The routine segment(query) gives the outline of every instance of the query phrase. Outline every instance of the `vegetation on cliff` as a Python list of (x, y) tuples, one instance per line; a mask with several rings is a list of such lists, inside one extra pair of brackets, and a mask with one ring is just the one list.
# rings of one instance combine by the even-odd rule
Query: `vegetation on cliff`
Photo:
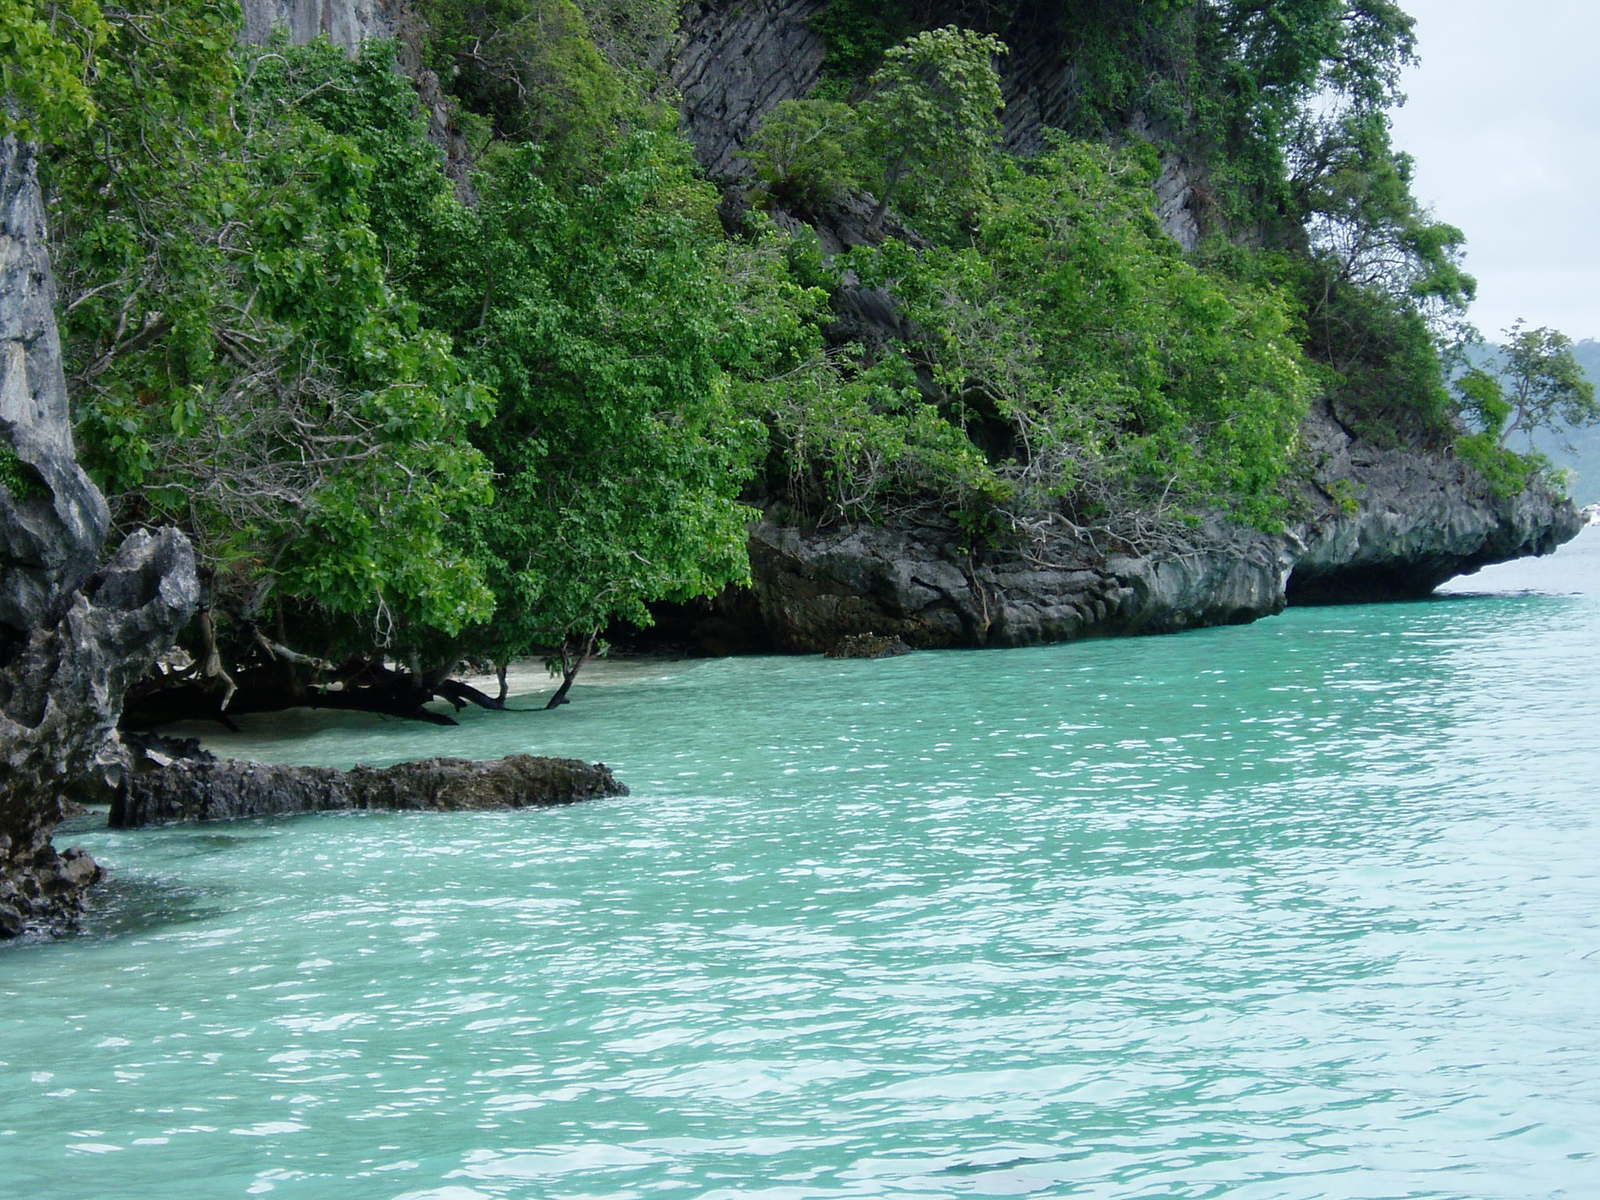
[[(1298, 423), (1317, 392), (1371, 436), (1443, 446), (1467, 436), (1440, 364), (1473, 284), (1459, 269), (1460, 232), (1420, 210), (1383, 115), (1413, 49), (1410, 19), (1390, 0), (1095, 0), (1059, 5), (832, 1), (818, 21), (831, 50), (819, 94), (780, 103), (745, 148), (755, 179), (723, 191), (700, 175), (661, 76), (676, 12), (665, 0), (422, 0), (407, 53), (439, 74), (473, 170), (465, 186), (449, 177), (393, 44), (372, 43), (354, 59), (325, 44), (240, 46), (233, 0), (158, 0), (102, 11), (89, 0), (4, 0), (9, 124), (46, 142), (67, 351), (81, 446), (122, 524), (177, 523), (200, 548), (210, 597), (194, 670), (219, 690), (246, 674), (284, 700), (335, 678), (392, 711), (416, 711), (461, 659), (582, 653), (612, 621), (648, 622), (651, 602), (707, 595), (747, 577), (743, 530), (758, 504), (818, 523), (926, 512), (958, 521), (973, 546), (1092, 528), (1134, 546), (1173, 539), (1205, 508), (1269, 529), (1284, 519)], [(999, 151), (1003, 38), (1051, 39), (1074, 65), (1070, 103), (1041, 153), (1025, 159)], [(1203, 244), (1187, 254), (1159, 228), (1151, 187), (1164, 154), (1191, 164)], [(854, 221), (853, 250), (827, 255), (815, 230)]]

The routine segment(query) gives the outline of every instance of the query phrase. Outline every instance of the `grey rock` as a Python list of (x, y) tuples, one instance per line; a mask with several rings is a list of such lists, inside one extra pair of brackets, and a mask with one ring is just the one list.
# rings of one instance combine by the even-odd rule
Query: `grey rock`
[(1509, 498), (1496, 498), (1477, 473), (1448, 452), (1423, 452), (1411, 448), (1375, 446), (1348, 429), (1327, 405), (1321, 405), (1303, 426), (1302, 437), (1315, 464), (1314, 490), (1301, 497), (1314, 513), (1291, 529), (1287, 547), (1294, 565), (1286, 589), (1291, 600), (1307, 602), (1399, 598), (1425, 595), (1447, 579), (1518, 557), (1549, 554), (1583, 528), (1583, 518), (1572, 504), (1539, 485)]
[(670, 79), (681, 95), (680, 109), (686, 131), (703, 166), (711, 176), (727, 182), (750, 174), (750, 165), (739, 154), (764, 119), (782, 100), (806, 97), (820, 79), (827, 43), (809, 24), (826, 6), (823, 0), (704, 0), (684, 10), (680, 42), (670, 67)]
[(21, 496), (0, 485), (0, 885), (0, 936), (69, 928), (81, 909), (84, 891), (101, 872), (80, 850), (56, 851), (50, 838), (55, 827), (76, 803), (112, 786), (126, 767), (126, 753), (114, 731), (124, 690), (167, 647), (193, 610), (197, 595), (193, 554), (187, 541), (174, 530), (138, 531), (97, 571), (108, 523), (104, 501), (77, 465), (73, 451), (42, 212), (32, 149), (8, 137), (0, 141), (0, 351), (6, 371), (0, 405), (0, 452), (19, 465)]
[(827, 657), (842, 659), (881, 659), (901, 656), (912, 652), (912, 648), (899, 638), (872, 634), (851, 634), (840, 638), (825, 653)]
[(675, 637), (706, 647), (827, 652), (843, 638), (874, 635), (902, 639), (913, 647), (1019, 646), (1097, 636), (1161, 633), (1249, 621), (1278, 612), (1289, 602), (1365, 601), (1424, 595), (1448, 578), (1524, 555), (1549, 553), (1580, 530), (1583, 520), (1570, 503), (1539, 487), (1509, 499), (1497, 499), (1472, 470), (1445, 451), (1374, 447), (1345, 429), (1325, 406), (1310, 414), (1302, 432), (1317, 467), (1299, 497), (1305, 517), (1273, 536), (1212, 515), (1178, 545), (1145, 553), (1109, 548), (1089, 536), (1055, 541), (1045, 561), (1017, 546), (968, 553), (954, 523), (815, 530), (762, 521), (753, 529), (750, 546), (754, 582), (749, 592), (720, 596), (707, 613), (667, 616)]
[(225, 760), (178, 760), (127, 775), (111, 808), (112, 827), (129, 828), (164, 823), (345, 810), (416, 810), (461, 811), (546, 807), (629, 793), (604, 764), (589, 764), (578, 760), (515, 755), (487, 763), (444, 757), (377, 768), (359, 766), (348, 771)]
[(755, 604), (764, 643), (793, 652), (827, 652), (843, 638), (870, 635), (898, 638), (919, 648), (1028, 645), (1086, 637), (1168, 632), (1199, 626), (1241, 622), (1281, 609), (1287, 567), (1271, 538), (1213, 523), (1209, 539), (1196, 538), (1197, 550), (1160, 557), (1109, 555), (1087, 538), (1052, 546), (1053, 562), (1039, 563), (1016, 551), (965, 552), (956, 526), (927, 525), (912, 529), (853, 528), (829, 531), (802, 530), (764, 522), (754, 528), (751, 544)]
[(7, 136), (0, 145), (0, 454), (8, 454), (25, 483), (19, 496), (0, 484), (0, 665), (6, 661), (33, 626), (44, 619), (53, 599), (81, 583), (97, 564), (109, 521), (106, 503), (76, 463), (55, 315), (56, 291), (48, 263), (44, 216), (32, 148)]
[(366, 41), (396, 36), (396, 24), (389, 5), (378, 0), (245, 0), (243, 7), (245, 40), (258, 43), (264, 42), (277, 30), (282, 30), (294, 44), (305, 44), (322, 35), (346, 51), (355, 51)]

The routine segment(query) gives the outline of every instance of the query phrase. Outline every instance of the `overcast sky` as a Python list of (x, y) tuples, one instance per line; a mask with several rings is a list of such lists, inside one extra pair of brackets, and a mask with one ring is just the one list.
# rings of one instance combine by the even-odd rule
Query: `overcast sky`
[(1417, 159), (1415, 194), (1441, 219), (1461, 227), (1467, 236), (1467, 267), (1480, 283), (1471, 318), (1492, 341), (1519, 315), (1535, 326), (1550, 325), (1578, 339), (1600, 336), (1600, 0), (1400, 0), (1416, 20), (1421, 66), (1409, 72), (1403, 85), (1409, 101), (1394, 116), (1394, 143)]

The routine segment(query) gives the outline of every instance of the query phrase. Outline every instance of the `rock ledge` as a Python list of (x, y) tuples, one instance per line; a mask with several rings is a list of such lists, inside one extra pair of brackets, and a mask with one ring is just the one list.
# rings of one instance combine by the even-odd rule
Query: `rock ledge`
[(499, 760), (482, 762), (451, 758), (436, 758), (379, 768), (359, 766), (347, 771), (323, 767), (290, 766), (233, 760), (200, 761), (180, 760), (128, 776), (112, 805), (110, 826), (128, 828), (175, 822), (219, 820), (268, 815), (350, 810), (425, 810), (448, 811), (501, 810), (560, 805), (629, 793), (604, 764), (569, 759), (515, 755)]

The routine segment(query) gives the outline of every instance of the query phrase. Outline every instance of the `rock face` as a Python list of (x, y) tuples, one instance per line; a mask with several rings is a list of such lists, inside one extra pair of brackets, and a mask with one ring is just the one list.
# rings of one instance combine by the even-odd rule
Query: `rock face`
[(8, 660), (61, 595), (77, 587), (98, 563), (109, 520), (105, 501), (76, 464), (55, 313), (56, 293), (46, 254), (44, 217), (31, 149), (7, 137), (0, 146), (0, 488), (0, 628), (0, 665)]
[[(702, 0), (684, 10), (680, 42), (670, 68), (671, 83), (678, 89), (685, 128), (707, 173), (726, 184), (752, 174), (740, 151), (779, 102), (806, 97), (820, 81), (828, 43), (812, 26), (827, 8), (826, 0)], [(1052, 31), (1053, 9), (1024, 5), (1001, 36), (1011, 50), (999, 63), (1003, 96), (1003, 145), (1011, 152), (1034, 155), (1045, 148), (1045, 130), (1066, 125), (1080, 82), (1077, 69), (1063, 52), (1062, 39)], [(1190, 250), (1197, 244), (1201, 230), (1192, 172), (1179, 155), (1165, 151), (1156, 185), (1158, 215), (1169, 234)], [(1158, 142), (1157, 132), (1138, 114), (1130, 121), (1128, 135)]]
[(1309, 417), (1302, 432), (1318, 466), (1301, 499), (1308, 516), (1276, 536), (1212, 518), (1188, 537), (1185, 548), (1141, 554), (1082, 541), (1052, 547), (1047, 562), (1016, 548), (966, 554), (954, 526), (804, 530), (763, 521), (752, 533), (753, 588), (725, 595), (700, 610), (680, 609), (663, 613), (666, 636), (714, 652), (770, 649), (823, 653), (851, 634), (897, 637), (914, 647), (1019, 646), (1087, 637), (1172, 632), (1205, 626), (1247, 622), (1279, 611), (1289, 602), (1362, 601), (1425, 595), (1445, 579), (1519, 556), (1548, 553), (1578, 533), (1583, 520), (1570, 503), (1538, 488), (1509, 499), (1496, 499), (1469, 468), (1446, 454), (1374, 447), (1354, 437), (1323, 407)]
[(491, 763), (441, 758), (377, 768), (359, 766), (349, 771), (232, 761), (174, 761), (153, 770), (129, 774), (112, 805), (111, 825), (126, 828), (179, 821), (213, 820), (279, 814), (372, 809), (462, 811), (554, 806), (629, 793), (604, 764), (589, 764), (576, 760), (514, 755)]
[[(1302, 436), (1317, 466), (1321, 511), (1297, 525), (1290, 547), (1294, 567), (1286, 585), (1289, 602), (1336, 602), (1424, 596), (1447, 579), (1519, 557), (1548, 554), (1578, 534), (1584, 519), (1571, 503), (1538, 486), (1506, 500), (1492, 496), (1477, 473), (1451, 455), (1372, 445), (1353, 434), (1324, 406), (1303, 425)], [(1342, 503), (1326, 503), (1330, 494), (1349, 497)]]
[(390, 14), (390, 5), (376, 0), (245, 0), (243, 7), (245, 39), (252, 42), (265, 42), (275, 30), (282, 30), (294, 44), (304, 44), (324, 35), (334, 44), (348, 51), (356, 50), (367, 40), (396, 36), (395, 19)]
[(5, 369), (0, 395), (0, 936), (70, 927), (81, 908), (82, 893), (101, 873), (91, 858), (77, 851), (56, 852), (50, 835), (68, 807), (116, 778), (125, 767), (125, 752), (114, 731), (124, 691), (170, 643), (192, 613), (197, 595), (193, 556), (187, 541), (173, 530), (138, 531), (98, 570), (108, 524), (106, 505), (75, 461), (54, 312), (55, 293), (47, 259), (43, 214), (31, 148), (8, 137), (0, 141), (0, 361)]
[(703, 0), (685, 10), (680, 44), (671, 66), (671, 81), (681, 94), (680, 111), (702, 166), (715, 178), (726, 181), (750, 174), (750, 166), (738, 155), (747, 141), (780, 101), (805, 97), (820, 79), (827, 42), (810, 25), (826, 6), (825, 0), (752, 0), (748, 3), (730, 3), (726, 0)]
[(1213, 523), (1188, 554), (1157, 558), (1106, 553), (1085, 540), (1043, 564), (1018, 553), (965, 554), (955, 526), (807, 531), (763, 522), (754, 529), (751, 544), (753, 588), (742, 604), (724, 596), (700, 619), (682, 614), (666, 622), (669, 633), (702, 648), (826, 652), (844, 637), (869, 634), (898, 638), (917, 648), (1029, 645), (1084, 637), (1169, 632), (1205, 625), (1241, 623), (1282, 609), (1288, 568), (1272, 539)]

